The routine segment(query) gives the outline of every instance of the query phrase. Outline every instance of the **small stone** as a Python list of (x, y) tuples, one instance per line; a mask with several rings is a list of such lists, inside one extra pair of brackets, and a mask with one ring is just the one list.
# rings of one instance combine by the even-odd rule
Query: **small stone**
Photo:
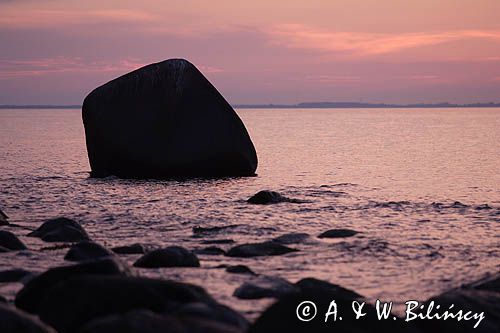
[(120, 246), (112, 248), (112, 251), (118, 254), (143, 254), (146, 252), (144, 247), (143, 245), (138, 243), (134, 243), (134, 244), (124, 246)]
[(49, 242), (75, 242), (89, 240), (89, 238), (86, 232), (80, 224), (68, 218), (61, 217), (46, 221), (37, 229), (29, 234), (27, 236), (40, 238), (44, 241)]
[(349, 229), (332, 229), (322, 233), (317, 237), (322, 238), (344, 238), (351, 237), (359, 233), (357, 231)]
[(194, 253), (184, 248), (177, 246), (172, 246), (165, 248), (152, 251), (146, 254), (137, 260), (134, 264), (135, 267), (147, 268), (170, 267), (199, 267), (200, 264), (198, 259)]
[(299, 251), (296, 249), (290, 248), (275, 242), (268, 241), (266, 242), (258, 243), (254, 243), (239, 245), (232, 248), (226, 253), (227, 256), (234, 257), (246, 257), (265, 256), (269, 256), (282, 255), (287, 253)]
[(97, 243), (87, 241), (83, 241), (72, 246), (63, 259), (71, 261), (81, 261), (94, 260), (100, 258), (112, 256), (115, 254)]
[(0, 246), (8, 250), (12, 251), (23, 250), (27, 249), (27, 248), (24, 244), (16, 235), (11, 232), (3, 230), (0, 230)]

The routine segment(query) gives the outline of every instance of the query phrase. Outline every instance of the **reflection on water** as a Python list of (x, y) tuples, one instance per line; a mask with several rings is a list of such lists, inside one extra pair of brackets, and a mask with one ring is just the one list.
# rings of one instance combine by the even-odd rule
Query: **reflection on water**
[[(309, 233), (311, 237), (302, 243), (290, 245), (301, 251), (278, 257), (247, 259), (200, 255), (202, 268), (143, 270), (144, 275), (178, 278), (203, 285), (220, 300), (244, 311), (251, 317), (271, 301), (241, 301), (232, 297), (233, 290), (249, 277), (228, 273), (216, 266), (223, 264), (246, 264), (256, 272), (281, 276), (292, 281), (309, 276), (325, 279), (352, 289), (371, 298), (380, 297), (398, 302), (408, 299), (421, 299), (499, 269), (500, 247), (500, 109), (434, 109), (239, 110), (256, 146), (259, 158), (258, 177), (216, 180), (170, 181), (139, 181), (114, 179), (88, 179), (88, 165), (80, 110), (0, 110), (0, 205), (11, 217), (11, 222), (30, 227), (49, 217), (63, 215), (80, 220), (93, 239), (107, 246), (123, 245), (140, 242), (161, 246), (174, 244), (193, 249), (205, 247), (206, 240), (231, 239), (236, 243), (267, 240), (291, 232)], [(2, 254), (1, 268), (21, 267), (40, 271), (63, 262), (65, 249), (50, 251), (25, 251), (13, 254)], [(277, 190), (290, 197), (307, 200), (301, 204), (288, 203), (266, 206), (249, 205), (244, 200), (261, 189)], [(318, 239), (317, 234), (332, 228), (349, 228), (361, 232), (354, 237), (336, 240)], [(0, 293), (11, 297), (20, 285), (0, 284)], [(23, 237), (31, 248), (39, 249), (47, 245), (36, 239)], [(192, 233), (195, 226), (209, 227), (232, 226), (201, 233)], [(8, 227), (17, 234), (26, 234), (28, 230)], [(132, 263), (138, 256), (130, 255), (126, 259)], [(226, 250), (232, 244), (217, 244)]]

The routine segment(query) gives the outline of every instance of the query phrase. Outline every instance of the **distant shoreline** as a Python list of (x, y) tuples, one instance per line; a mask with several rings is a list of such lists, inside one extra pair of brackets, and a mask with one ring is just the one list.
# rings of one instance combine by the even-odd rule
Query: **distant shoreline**
[[(442, 103), (395, 104), (375, 103), (343, 102), (305, 102), (307, 103), (289, 104), (239, 104), (233, 105), (234, 108), (241, 109), (290, 109), (313, 108), (317, 109), (338, 108), (483, 108), (500, 107), (500, 103), (495, 103), (491, 102), (487, 103), (472, 103), (464, 104)], [(82, 105), (0, 105), (0, 109), (81, 109)]]

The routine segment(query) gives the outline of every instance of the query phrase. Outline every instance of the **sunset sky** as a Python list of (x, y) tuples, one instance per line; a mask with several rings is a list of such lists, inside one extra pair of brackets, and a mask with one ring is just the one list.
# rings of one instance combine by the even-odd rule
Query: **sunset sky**
[(226, 0), (141, 1), (71, 0), (0, 0), (0, 104), (80, 104), (89, 91), (115, 77), (146, 64), (170, 58), (186, 58), (195, 64), (231, 103), (293, 103), (309, 101), (350, 101), (403, 103), (426, 102), (500, 102), (500, 0), (258, 0), (248, 1)]

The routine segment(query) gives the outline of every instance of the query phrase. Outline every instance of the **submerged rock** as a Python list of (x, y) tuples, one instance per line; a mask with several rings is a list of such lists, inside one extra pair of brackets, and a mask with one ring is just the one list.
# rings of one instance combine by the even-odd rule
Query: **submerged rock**
[(235, 266), (230, 266), (226, 267), (226, 272), (236, 274), (241, 274), (258, 275), (254, 272), (248, 267), (244, 265), (233, 265)]
[(209, 304), (216, 304), (215, 300), (202, 288), (194, 285), (172, 281), (118, 276), (104, 276), (87, 275), (74, 277), (63, 281), (52, 287), (49, 294), (41, 300), (39, 308), (39, 316), (44, 322), (48, 323), (60, 333), (74, 332), (92, 320), (114, 314), (123, 313), (135, 309), (144, 309), (159, 313), (169, 313), (179, 309), (180, 305), (193, 302), (199, 302)]
[(119, 254), (144, 254), (146, 251), (145, 247), (141, 244), (137, 243), (133, 244), (124, 246), (120, 246), (112, 248), (112, 252)]
[(273, 191), (266, 190), (262, 190), (251, 197), (247, 200), (248, 203), (255, 204), (270, 204), (286, 202), (297, 203), (301, 203), (302, 201), (301, 200), (288, 198), (284, 196), (277, 192)]
[(35, 317), (27, 314), (22, 311), (15, 308), (11, 306), (4, 304), (0, 303), (0, 332), (5, 333), (56, 333), (56, 331), (50, 327), (43, 323)]
[(273, 241), (284, 245), (301, 243), (310, 238), (309, 234), (305, 233), (287, 233), (289, 234), (284, 234), (273, 239)]
[(12, 251), (23, 250), (27, 249), (27, 248), (24, 244), (16, 235), (11, 232), (3, 230), (0, 230), (0, 246), (8, 250)]
[(351, 237), (359, 233), (359, 232), (354, 230), (348, 229), (332, 229), (322, 233), (317, 237), (322, 238), (344, 238)]
[(254, 175), (257, 165), (257, 158), (254, 146), (242, 122), (234, 110), (194, 65), (184, 59), (172, 59), (148, 65), (113, 80), (93, 90), (84, 100), (82, 110), (88, 154), (93, 176), (103, 176), (114, 175), (120, 177), (143, 178), (243, 176)]
[(152, 251), (146, 254), (137, 260), (134, 264), (135, 267), (147, 268), (170, 267), (199, 267), (200, 265), (199, 261), (196, 255), (192, 252), (184, 248), (177, 246), (171, 246), (166, 248)]
[(51, 288), (61, 282), (73, 277), (83, 275), (119, 275), (128, 276), (132, 274), (129, 268), (120, 261), (115, 258), (107, 258), (75, 265), (52, 268), (30, 280), (16, 295), (15, 304), (19, 308), (32, 313), (38, 313), (39, 308), (39, 304), (46, 295), (50, 295)]
[(87, 241), (83, 241), (72, 246), (63, 259), (71, 261), (81, 261), (94, 260), (100, 258), (112, 256), (114, 255), (114, 253), (100, 245), (96, 243)]
[(256, 243), (244, 244), (236, 246), (230, 249), (226, 254), (227, 256), (234, 257), (244, 257), (267, 256), (281, 255), (285, 254), (298, 251), (299, 250), (291, 248), (272, 241), (266, 241), (268, 242)]
[(70, 219), (63, 217), (52, 219), (46, 221), (38, 228), (34, 231), (27, 235), (29, 236), (41, 238), (43, 241), (50, 242), (75, 242), (89, 240), (89, 238), (86, 232), (80, 224)]
[(293, 284), (282, 278), (269, 276), (260, 276), (249, 281), (244, 282), (241, 286), (236, 289), (233, 295), (238, 298), (243, 299), (278, 298), (293, 293), (298, 292), (299, 288)]

